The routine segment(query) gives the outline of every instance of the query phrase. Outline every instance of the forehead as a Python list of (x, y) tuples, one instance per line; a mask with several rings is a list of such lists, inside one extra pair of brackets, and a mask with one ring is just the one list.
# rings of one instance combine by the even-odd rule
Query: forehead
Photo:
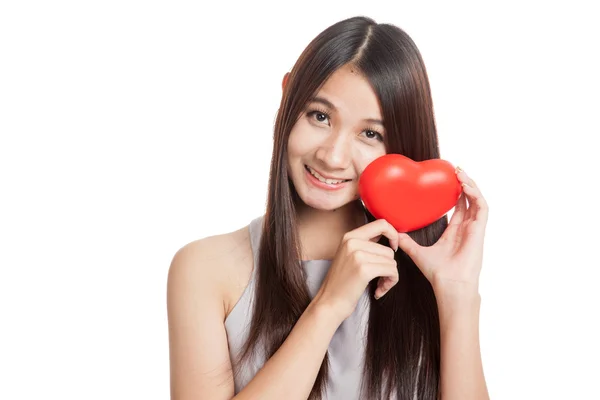
[(347, 112), (359, 117), (366, 115), (372, 118), (380, 118), (380, 108), (378, 99), (368, 80), (355, 67), (349, 66), (343, 66), (331, 75), (318, 92), (317, 96), (324, 97), (335, 105), (337, 109), (342, 112)]

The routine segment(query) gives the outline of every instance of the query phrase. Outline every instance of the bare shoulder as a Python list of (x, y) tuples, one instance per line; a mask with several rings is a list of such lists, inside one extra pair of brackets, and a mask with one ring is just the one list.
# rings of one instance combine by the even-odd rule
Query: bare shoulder
[(224, 322), (231, 306), (248, 282), (253, 263), (248, 226), (232, 232), (208, 237), (191, 242), (180, 248), (174, 255), (168, 272), (167, 295), (171, 381), (171, 398), (182, 399), (206, 398), (215, 399), (232, 399), (234, 387), (228, 348), (227, 334)]
[(199, 290), (208, 291), (222, 301), (224, 306), (224, 318), (228, 314), (231, 308), (247, 284), (250, 278), (253, 265), (253, 260), (248, 225), (239, 229), (226, 233), (210, 236), (187, 243), (178, 250), (173, 257), (169, 271), (169, 285), (176, 285), (180, 284), (193, 285)]

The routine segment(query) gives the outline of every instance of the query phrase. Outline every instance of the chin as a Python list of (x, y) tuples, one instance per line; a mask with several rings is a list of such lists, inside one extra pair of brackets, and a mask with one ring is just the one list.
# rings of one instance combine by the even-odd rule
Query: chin
[(303, 191), (298, 193), (299, 199), (307, 206), (316, 210), (323, 211), (334, 211), (344, 207), (358, 199), (355, 195), (354, 197), (340, 194), (332, 196), (328, 196), (322, 193), (307, 193)]
[(334, 211), (348, 205), (349, 202), (335, 202), (337, 203), (329, 202), (308, 201), (304, 201), (305, 205), (316, 210), (323, 211)]
[(311, 208), (322, 211), (332, 211), (344, 207), (358, 199), (358, 193), (355, 181), (349, 181), (337, 189), (333, 189), (325, 185), (314, 180), (302, 165), (294, 170), (291, 180), (300, 201), (305, 205)]

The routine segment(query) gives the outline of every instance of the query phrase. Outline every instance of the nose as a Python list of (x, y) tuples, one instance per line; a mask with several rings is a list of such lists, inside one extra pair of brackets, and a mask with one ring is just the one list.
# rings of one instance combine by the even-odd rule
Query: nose
[(350, 166), (352, 157), (351, 150), (351, 135), (346, 135), (339, 131), (335, 132), (332, 132), (321, 144), (317, 150), (316, 157), (326, 167), (330, 170), (345, 170)]

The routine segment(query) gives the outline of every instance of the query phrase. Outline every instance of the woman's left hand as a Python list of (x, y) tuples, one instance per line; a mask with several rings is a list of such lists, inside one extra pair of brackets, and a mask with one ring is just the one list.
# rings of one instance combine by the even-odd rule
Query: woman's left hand
[(462, 185), (463, 191), (456, 205), (455, 210), (446, 229), (438, 241), (433, 245), (428, 247), (419, 245), (407, 234), (399, 233), (399, 246), (416, 264), (435, 289), (441, 285), (445, 286), (463, 287), (473, 290), (478, 290), (479, 277), (482, 265), (484, 239), (488, 216), (488, 205), (474, 181), (463, 171), (457, 166), (457, 176)]

